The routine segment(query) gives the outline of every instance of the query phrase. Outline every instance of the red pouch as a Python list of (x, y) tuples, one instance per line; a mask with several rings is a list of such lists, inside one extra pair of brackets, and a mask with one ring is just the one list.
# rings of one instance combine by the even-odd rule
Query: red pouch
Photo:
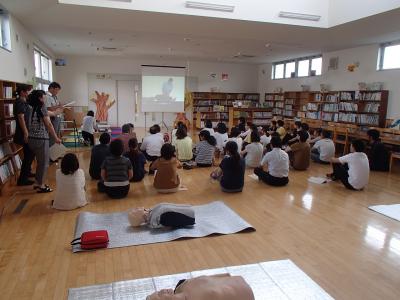
[(107, 248), (109, 240), (108, 233), (106, 230), (98, 230), (96, 231), (90, 231), (84, 232), (82, 233), (80, 238), (78, 238), (74, 239), (71, 243), (71, 245), (75, 245), (80, 244), (81, 248), (82, 249), (86, 250), (103, 248)]

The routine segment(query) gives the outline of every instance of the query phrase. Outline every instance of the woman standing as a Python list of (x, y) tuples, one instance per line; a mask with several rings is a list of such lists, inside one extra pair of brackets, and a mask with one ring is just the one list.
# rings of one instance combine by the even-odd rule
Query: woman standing
[(38, 190), (39, 193), (45, 193), (52, 192), (52, 189), (48, 186), (44, 184), (46, 177), (49, 164), (49, 134), (55, 139), (55, 143), (60, 144), (61, 142), (56, 133), (49, 118), (47, 110), (44, 104), (45, 100), (45, 92), (40, 90), (35, 90), (28, 96), (28, 104), (31, 106), (29, 116), (29, 126), (28, 145), (36, 157), (37, 163), (34, 188)]

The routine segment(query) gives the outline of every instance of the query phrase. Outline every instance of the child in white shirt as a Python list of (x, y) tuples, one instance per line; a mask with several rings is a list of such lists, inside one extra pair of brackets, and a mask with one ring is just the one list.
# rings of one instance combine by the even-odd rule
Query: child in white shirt
[(251, 143), (246, 145), (244, 150), (240, 153), (243, 157), (245, 154), (245, 159), (246, 167), (255, 168), (259, 166), (263, 155), (263, 147), (261, 143), (260, 142), (260, 136), (259, 136), (257, 131), (252, 131), (251, 134)]
[(331, 133), (327, 130), (323, 130), (321, 134), (321, 139), (317, 141), (314, 145), (311, 150), (311, 159), (315, 162), (321, 163), (324, 164), (329, 164), (331, 159), (331, 158), (335, 156), (335, 146), (333, 142), (330, 138), (331, 137)]

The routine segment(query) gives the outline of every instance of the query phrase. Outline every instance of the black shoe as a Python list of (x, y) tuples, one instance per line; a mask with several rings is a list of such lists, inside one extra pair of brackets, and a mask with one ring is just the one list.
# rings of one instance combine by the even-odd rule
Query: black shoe
[(20, 186), (27, 186), (35, 184), (33, 183), (35, 182), (27, 179), (26, 180), (20, 181), (17, 182), (17, 185)]

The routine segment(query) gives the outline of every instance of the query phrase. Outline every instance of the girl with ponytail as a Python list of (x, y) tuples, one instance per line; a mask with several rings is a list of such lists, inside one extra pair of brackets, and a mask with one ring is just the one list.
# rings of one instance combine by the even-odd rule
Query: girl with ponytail
[(202, 130), (199, 134), (199, 138), (200, 142), (197, 144), (195, 152), (196, 157), (195, 160), (197, 166), (200, 167), (209, 167), (213, 165), (214, 161), (214, 156), (216, 145), (216, 140), (214, 136), (210, 135), (210, 132), (206, 130)]
[(225, 149), (227, 155), (225, 157), (221, 162), (219, 168), (212, 173), (211, 176), (212, 178), (220, 181), (222, 191), (230, 193), (241, 192), (243, 188), (244, 184), (245, 162), (241, 157), (238, 152), (238, 147), (236, 142), (232, 141), (228, 141), (226, 144)]

